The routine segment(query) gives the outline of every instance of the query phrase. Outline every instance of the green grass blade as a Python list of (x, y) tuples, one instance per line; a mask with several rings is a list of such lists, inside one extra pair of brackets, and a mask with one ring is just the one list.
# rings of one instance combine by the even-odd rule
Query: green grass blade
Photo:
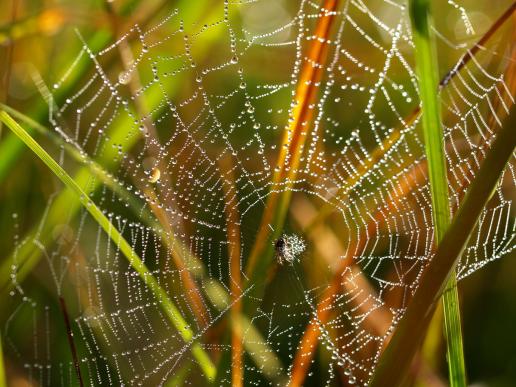
[(162, 289), (158, 282), (128, 243), (102, 212), (82, 189), (48, 153), (15, 121), (4, 111), (0, 111), (0, 120), (28, 146), (76, 196), (82, 204), (118, 247), (133, 268), (139, 275), (149, 289), (160, 303), (165, 314), (176, 328), (185, 342), (190, 345), (192, 354), (198, 362), (206, 377), (210, 380), (214, 379), (216, 374), (216, 370), (208, 355), (197, 341), (195, 341), (194, 334), (174, 303), (170, 300), (164, 289)]
[(0, 387), (5, 387), (7, 386), (5, 370), (4, 363), (3, 352), (2, 343), (2, 339), (0, 335)]
[[(450, 213), (446, 162), (445, 158), (443, 132), (441, 125), (440, 103), (438, 96), (438, 84), (439, 86), (437, 59), (434, 40), (430, 28), (430, 0), (410, 0), (410, 11), (413, 39), (415, 46), (416, 63), (422, 106), (422, 122), (428, 166), (430, 183), (435, 240), (439, 244), (449, 226), (451, 217)], [(459, 301), (455, 273), (450, 278), (447, 289), (443, 296), (444, 321), (447, 347), (447, 355), (450, 385), (460, 387), (466, 386), (466, 375), (463, 350)]]
[[(118, 181), (116, 180), (97, 163), (86, 155), (81, 153), (73, 146), (65, 142), (46, 127), (20, 112), (12, 108), (0, 103), (0, 108), (13, 117), (35, 129), (40, 134), (50, 139), (57, 145), (64, 148), (71, 157), (89, 169), (90, 174), (94, 176), (124, 199), (134, 213), (138, 215), (143, 222), (153, 229), (168, 248), (173, 249), (179, 254), (183, 255), (183, 261), (192, 263), (188, 269), (195, 278), (203, 284), (202, 288), (212, 305), (221, 313), (230, 307), (230, 296), (225, 287), (219, 282), (212, 278), (208, 277), (204, 263), (196, 256), (188, 253), (189, 249), (181, 240), (176, 238), (174, 234), (164, 230), (147, 207), (143, 206), (141, 202)], [(285, 376), (277, 371), (282, 368), (281, 362), (274, 351), (270, 348), (265, 339), (245, 315), (240, 314), (242, 325), (245, 329), (244, 346), (253, 360), (268, 379), (278, 382), (284, 382)], [(16, 274), (18, 280), (28, 274), (28, 269)], [(3, 291), (0, 280), (0, 297), (8, 288)], [(18, 257), (23, 255), (18, 251)]]
[(436, 254), (426, 269), (418, 288), (395, 332), (390, 342), (379, 361), (369, 387), (397, 386), (401, 384), (407, 373), (414, 355), (418, 349), (433, 314), (440, 295), (444, 292), (450, 276), (454, 274), (454, 269), (474, 229), (483, 210), (493, 193), (508, 162), (512, 156), (516, 146), (516, 137), (513, 132), (516, 124), (516, 105), (513, 105), (510, 112), (510, 118), (498, 133), (475, 178), (469, 187), (463, 200), (449, 228), (438, 247)]

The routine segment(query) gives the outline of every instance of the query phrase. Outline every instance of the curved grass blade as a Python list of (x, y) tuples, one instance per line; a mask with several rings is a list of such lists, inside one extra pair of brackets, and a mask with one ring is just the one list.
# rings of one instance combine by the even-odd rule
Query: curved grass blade
[(227, 228), (228, 253), (230, 262), (229, 267), (231, 280), (230, 285), (232, 300), (232, 306), (230, 311), (232, 328), (231, 333), (231, 347), (232, 351), (231, 360), (231, 365), (232, 387), (242, 387), (244, 382), (243, 361), (242, 328), (239, 317), (242, 311), (242, 304), (241, 297), (243, 291), (241, 277), (241, 242), (240, 219), (238, 211), (237, 191), (235, 186), (234, 165), (230, 155), (225, 158), (221, 159), (219, 163), (224, 180), (223, 186), (226, 205), (225, 205)]
[[(82, 173), (81, 176), (94, 176), (100, 181), (121, 197), (129, 204), (129, 208), (146, 224), (154, 230), (174, 257), (176, 256), (183, 262), (192, 262), (191, 267), (187, 267), (179, 271), (188, 270), (195, 279), (201, 282), (201, 288), (213, 306), (220, 312), (226, 310), (232, 302), (236, 301), (235, 297), (231, 300), (226, 288), (217, 281), (208, 277), (204, 264), (201, 260), (190, 252), (180, 239), (176, 238), (173, 232), (164, 228), (156, 219), (148, 207), (143, 206), (141, 202), (100, 165), (55, 134), (47, 128), (29, 117), (1, 103), (0, 108), (19, 120), (24, 122), (65, 150), (72, 158), (83, 165), (88, 170), (88, 174)], [(267, 344), (259, 330), (255, 328), (250, 320), (240, 312), (237, 322), (246, 335), (242, 335), (243, 346), (257, 365), (268, 379), (279, 383), (287, 379), (282, 375), (277, 375), (277, 370), (282, 368), (281, 362), (274, 352)], [(26, 256), (30, 258), (23, 261), (23, 269), (15, 274), (17, 281), (23, 280), (38, 260), (39, 252), (31, 247), (27, 249), (22, 246), (17, 258)], [(11, 289), (12, 283), (9, 278), (9, 268), (14, 260), (8, 259), (7, 264), (0, 266), (0, 278), (0, 297)], [(68, 191), (64, 191), (58, 203), (68, 203), (68, 206), (73, 205), (74, 199), (70, 197)], [(33, 233), (25, 237), (33, 240)], [(157, 201), (157, 197), (152, 197), (153, 201)], [(29, 250), (33, 252), (23, 253)], [(262, 354), (257, 356), (252, 354)]]
[(132, 249), (130, 245), (102, 212), (81, 188), (47, 152), (15, 121), (4, 111), (0, 111), (0, 120), (14, 133), (41, 159), (78, 199), (91, 215), (104, 230), (127, 259), (130, 264), (159, 302), (165, 314), (177, 330), (187, 345), (191, 347), (191, 352), (208, 380), (213, 380), (216, 374), (216, 368), (190, 328), (178, 309), (140, 258)]

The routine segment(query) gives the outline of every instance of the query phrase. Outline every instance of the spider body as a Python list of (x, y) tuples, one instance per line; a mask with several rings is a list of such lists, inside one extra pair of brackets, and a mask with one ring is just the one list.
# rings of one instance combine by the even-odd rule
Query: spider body
[(277, 239), (274, 245), (275, 249), (276, 256), (278, 260), (278, 261), (281, 265), (286, 260), (285, 255), (286, 257), (286, 245), (285, 240), (283, 235), (278, 239)]
[(292, 265), (295, 261), (298, 256), (305, 250), (305, 245), (303, 240), (299, 237), (295, 235), (282, 235), (274, 242), (275, 255), (277, 260), (279, 264), (283, 265), (285, 263)]

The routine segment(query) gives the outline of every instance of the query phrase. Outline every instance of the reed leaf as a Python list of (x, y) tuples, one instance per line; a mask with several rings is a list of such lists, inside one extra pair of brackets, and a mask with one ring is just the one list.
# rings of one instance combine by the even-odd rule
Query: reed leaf
[(482, 211), (493, 193), (507, 163), (512, 156), (516, 146), (516, 136), (514, 136), (514, 126), (516, 122), (516, 105), (512, 105), (508, 120), (498, 133), (482, 164), (475, 178), (469, 188), (451, 224), (438, 247), (436, 253), (423, 274), (420, 284), (403, 317), (393, 335), (392, 339), (381, 357), (374, 373), (370, 387), (391, 386), (401, 385), (410, 365), (413, 357), (420, 345), (439, 299), (446, 290), (446, 285), (477, 223)]

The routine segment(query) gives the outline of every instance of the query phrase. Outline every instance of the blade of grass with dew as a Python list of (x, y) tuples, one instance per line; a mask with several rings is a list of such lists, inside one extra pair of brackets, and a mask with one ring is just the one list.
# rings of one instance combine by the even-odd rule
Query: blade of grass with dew
[[(176, 255), (180, 255), (183, 262), (190, 262), (192, 267), (186, 267), (196, 279), (202, 283), (201, 289), (203, 289), (211, 304), (220, 312), (226, 309), (230, 304), (230, 296), (226, 289), (217, 281), (208, 277), (204, 264), (199, 258), (192, 254), (182, 241), (176, 238), (174, 234), (164, 229), (147, 207), (144, 207), (142, 201), (138, 198), (117, 180), (116, 180), (97, 163), (86, 155), (81, 153), (72, 145), (64, 141), (47, 128), (21, 113), (0, 103), (0, 107), (12, 116), (36, 128), (38, 132), (50, 139), (59, 146), (63, 146), (66, 152), (77, 161), (81, 163), (89, 170), (89, 174), (97, 178), (114, 192), (124, 199), (134, 213), (146, 224), (154, 230), (166, 246), (169, 251)], [(283, 375), (276, 376), (274, 372), (282, 367), (279, 359), (268, 345), (260, 333), (241, 312), (238, 318), (243, 321), (242, 326), (246, 327), (246, 335), (242, 338), (245, 349), (251, 354), (259, 347), (260, 351), (255, 353), (266, 354), (268, 355), (251, 356), (253, 360), (270, 380), (285, 380)], [(29, 271), (25, 269), (15, 275), (18, 281), (23, 280)], [(62, 203), (72, 203), (73, 198), (66, 195), (62, 198)], [(2, 294), (11, 289), (12, 282), (8, 281), (9, 286), (0, 292)], [(23, 256), (22, 252), (18, 251), (18, 256)], [(156, 201), (156, 197), (151, 198)], [(0, 285), (5, 283), (0, 281)], [(255, 343), (264, 343), (261, 345)], [(34, 253), (38, 252), (37, 248)]]
[(516, 104), (513, 104), (510, 111), (509, 118), (498, 132), (493, 143), (481, 165), (475, 178), (469, 187), (463, 200), (449, 228), (438, 247), (435, 255), (428, 265), (422, 277), (418, 288), (385, 351), (381, 356), (369, 387), (396, 386), (401, 384), (411, 364), (411, 360), (418, 349), (434, 312), (437, 302), (444, 291), (449, 278), (454, 273), (455, 267), (462, 254), (483, 210), (494, 192), (502, 174), (516, 147), (516, 137), (513, 132), (516, 124)]
[(195, 337), (194, 333), (188, 326), (185, 320), (175, 305), (169, 298), (165, 290), (161, 287), (156, 279), (141, 260), (139, 256), (133, 251), (130, 245), (102, 212), (82, 189), (47, 152), (15, 121), (4, 111), (0, 111), (0, 120), (30, 148), (75, 195), (90, 214), (105, 231), (114, 243), (121, 251), (160, 304), (165, 314), (178, 331), (182, 338), (191, 347), (191, 351), (208, 380), (214, 379), (216, 370), (209, 357)]
[[(409, 5), (409, 11), (412, 24), (412, 35), (415, 46), (416, 68), (422, 107), (422, 122), (429, 175), (435, 240), (438, 247), (451, 221), (446, 161), (444, 151), (444, 136), (441, 124), (440, 102), (438, 94), (438, 70), (436, 50), (433, 36), (431, 32), (431, 13), (429, 0), (410, 0)], [(463, 350), (459, 298), (456, 277), (454, 273), (449, 280), (448, 287), (443, 296), (443, 305), (445, 332), (447, 347), (447, 356), (450, 386), (455, 387), (466, 387), (466, 374)]]

